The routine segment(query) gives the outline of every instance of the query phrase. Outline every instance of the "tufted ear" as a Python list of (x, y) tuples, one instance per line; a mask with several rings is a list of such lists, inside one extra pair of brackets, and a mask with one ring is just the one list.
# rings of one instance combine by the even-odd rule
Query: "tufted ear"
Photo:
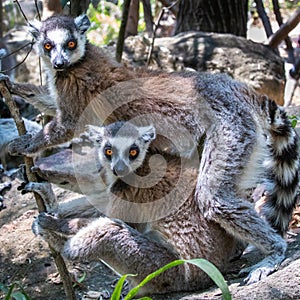
[(32, 35), (35, 40), (37, 40), (40, 34), (40, 29), (42, 25), (42, 22), (41, 22), (37, 20), (34, 20), (28, 23), (28, 32)]
[(75, 18), (74, 21), (77, 28), (82, 34), (86, 32), (90, 26), (91, 24), (89, 18), (88, 19), (87, 15), (83, 14), (84, 15), (81, 15)]
[(139, 138), (141, 139), (146, 143), (150, 143), (152, 141), (156, 138), (156, 131), (154, 126), (152, 125), (148, 125), (150, 126), (140, 127), (139, 126), (139, 130), (138, 128), (141, 137)]
[(105, 128), (103, 127), (95, 126), (91, 125), (87, 125), (86, 127), (87, 133), (88, 131), (89, 139), (95, 144), (101, 144), (103, 139)]

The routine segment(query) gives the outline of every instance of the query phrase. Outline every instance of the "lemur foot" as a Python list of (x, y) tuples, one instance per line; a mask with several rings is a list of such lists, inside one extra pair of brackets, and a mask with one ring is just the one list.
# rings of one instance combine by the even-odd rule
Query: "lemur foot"
[(52, 189), (52, 187), (50, 183), (46, 182), (39, 182), (41, 183), (35, 182), (30, 182), (28, 183), (22, 183), (18, 189), (23, 191), (20, 193), (24, 194), (30, 192), (35, 192), (39, 194), (41, 196), (46, 207), (47, 212), (56, 213), (58, 209), (58, 205), (56, 197)]
[(49, 214), (45, 213), (40, 213), (36, 219), (34, 221), (32, 225), (32, 230), (34, 234), (40, 236), (52, 246), (56, 251), (61, 252), (65, 243), (69, 237), (68, 232), (61, 231), (61, 227), (66, 227), (66, 221), (55, 217)]
[(37, 218), (36, 220), (37, 220), (39, 227), (39, 228), (43, 228), (45, 230), (60, 231), (60, 227), (59, 222), (60, 224), (61, 219), (47, 213), (40, 213)]
[(30, 134), (26, 134), (14, 139), (10, 144), (9, 142), (8, 149), (9, 153), (14, 156), (24, 155), (29, 156), (35, 156), (38, 151), (38, 148), (35, 146), (31, 144), (32, 137)]
[(35, 235), (39, 235), (47, 239), (47, 235), (51, 232), (54, 233), (54, 232), (58, 233), (63, 234), (62, 228), (63, 226), (67, 221), (58, 218), (50, 214), (43, 212), (41, 212), (34, 221), (32, 225), (32, 230)]
[(239, 275), (242, 276), (248, 274), (248, 276), (244, 279), (244, 283), (247, 284), (252, 284), (257, 282), (265, 278), (272, 273), (276, 271), (281, 263), (284, 259), (286, 255), (272, 255), (267, 257), (260, 262), (252, 266), (244, 268), (239, 272)]

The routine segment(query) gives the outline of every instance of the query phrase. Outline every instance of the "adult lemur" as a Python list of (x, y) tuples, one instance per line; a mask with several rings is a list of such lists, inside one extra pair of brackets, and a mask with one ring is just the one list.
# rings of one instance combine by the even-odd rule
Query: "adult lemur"
[[(194, 197), (197, 178), (197, 167), (192, 165), (188, 166), (182, 171), (182, 163), (180, 157), (171, 155), (165, 155), (166, 168), (160, 180), (158, 175), (161, 163), (159, 160), (153, 161), (153, 153), (148, 149), (150, 144), (155, 138), (155, 130), (153, 126), (138, 127), (128, 122), (117, 122), (104, 127), (89, 126), (89, 132), (97, 150), (97, 157), (103, 168), (100, 173), (108, 186), (108, 192), (110, 196), (110, 204), (105, 214), (116, 216), (118, 220), (99, 215), (97, 218), (74, 218), (72, 214), (78, 215), (78, 207), (67, 212), (61, 203), (54, 212), (59, 216), (53, 216), (49, 214), (41, 214), (35, 221), (33, 225), (34, 232), (41, 235), (66, 257), (70, 259), (78, 259), (82, 258), (91, 260), (102, 259), (121, 274), (131, 272), (138, 275), (130, 278), (130, 284), (137, 284), (149, 273), (175, 259), (189, 259), (197, 257), (206, 258), (224, 271), (230, 258), (234, 254), (237, 244), (233, 236), (229, 234), (218, 224), (205, 218), (200, 212)], [(207, 275), (194, 266), (190, 265), (184, 265), (164, 273), (152, 281), (144, 287), (143, 293), (160, 293), (170, 291), (194, 290), (206, 287), (210, 281)], [(185, 184), (177, 195), (179, 199), (188, 190), (186, 200), (176, 199), (174, 193), (170, 202), (166, 201), (159, 203), (161, 199), (167, 198), (183, 175)], [(42, 195), (49, 190), (42, 184), (29, 183), (25, 190), (38, 190)], [(155, 221), (158, 210), (168, 210), (167, 215)], [(121, 221), (130, 219), (140, 221), (129, 225)], [(145, 187), (149, 182), (149, 176), (158, 181)], [(50, 206), (56, 206), (55, 198), (51, 197)], [(176, 202), (182, 204), (177, 207), (172, 207)], [(141, 222), (144, 217), (151, 221)]]
[[(257, 94), (246, 86), (222, 74), (192, 73), (155, 73), (136, 71), (123, 67), (112, 60), (99, 48), (87, 42), (85, 35), (90, 23), (86, 16), (81, 16), (74, 19), (67, 17), (53, 17), (29, 27), (36, 41), (36, 47), (49, 72), (48, 100), (41, 94), (42, 90), (34, 87), (7, 83), (13, 93), (18, 94), (33, 103), (57, 109), (56, 116), (42, 131), (32, 138), (25, 136), (12, 143), (10, 148), (11, 152), (32, 155), (48, 147), (64, 142), (72, 137), (75, 131), (76, 123), (80, 118), (80, 129), (87, 117), (81, 118), (87, 106), (91, 107), (100, 122), (109, 123), (119, 120), (129, 120), (138, 117), (147, 124), (154, 123), (158, 134), (150, 149), (168, 155), (176, 155), (186, 158), (194, 155), (195, 151), (201, 149), (201, 158), (194, 198), (200, 213), (208, 220), (217, 223), (228, 233), (239, 239), (255, 245), (268, 255), (261, 262), (251, 268), (247, 281), (254, 282), (270, 273), (284, 258), (286, 243), (280, 235), (286, 231), (294, 207), (298, 182), (298, 157), (297, 138), (283, 110), (268, 98)], [(247, 193), (261, 183), (265, 186), (267, 197), (262, 212), (265, 218), (260, 218), (250, 203), (245, 200)], [(111, 220), (103, 224), (103, 230), (109, 230)], [(149, 251), (160, 251), (151, 247)], [(132, 255), (138, 255), (138, 248)], [(208, 233), (208, 240), (213, 234)], [(129, 238), (126, 232), (124, 239)]]

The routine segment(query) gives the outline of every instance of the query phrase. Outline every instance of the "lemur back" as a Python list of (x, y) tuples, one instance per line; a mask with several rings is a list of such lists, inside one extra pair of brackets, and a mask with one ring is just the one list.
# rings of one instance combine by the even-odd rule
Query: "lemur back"
[[(99, 48), (88, 43), (85, 36), (90, 20), (85, 16), (73, 18), (55, 16), (31, 27), (31, 31), (36, 40), (40, 55), (48, 66), (51, 73), (49, 86), (57, 111), (56, 118), (33, 138), (25, 136), (9, 145), (11, 152), (33, 155), (39, 151), (68, 140), (73, 137), (79, 119), (90, 120), (84, 116), (87, 107), (91, 107), (100, 123), (107, 124), (121, 120), (129, 121), (133, 119), (139, 125), (147, 126), (154, 124), (158, 135), (149, 147), (149, 151), (157, 151), (165, 157), (190, 159), (196, 152), (201, 162), (197, 162), (198, 174), (194, 197), (198, 208), (208, 221), (214, 222), (221, 226), (226, 232), (243, 241), (254, 244), (267, 254), (266, 258), (252, 268), (246, 282), (255, 282), (274, 271), (276, 266), (283, 260), (286, 244), (280, 235), (286, 232), (295, 203), (298, 184), (298, 157), (297, 138), (283, 110), (267, 97), (259, 95), (245, 85), (236, 81), (225, 75), (193, 72), (157, 73), (135, 71), (113, 61)], [(259, 184), (264, 185), (267, 196), (262, 211), (262, 219), (245, 197)], [(33, 102), (40, 103), (45, 100), (45, 95), (39, 100), (41, 89), (12, 84), (11, 91)], [(60, 33), (59, 38), (55, 39), (56, 33)]]

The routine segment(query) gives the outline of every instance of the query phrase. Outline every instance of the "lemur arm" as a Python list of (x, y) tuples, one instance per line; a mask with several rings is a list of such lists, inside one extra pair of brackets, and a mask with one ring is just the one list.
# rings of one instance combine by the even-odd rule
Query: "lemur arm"
[(46, 86), (37, 86), (32, 84), (26, 83), (15, 83), (11, 82), (8, 76), (0, 74), (0, 80), (5, 82), (11, 94), (18, 96), (25, 100), (27, 103), (31, 104), (41, 112), (47, 115), (53, 116), (56, 114), (57, 106), (55, 101), (48, 91)]
[(46, 124), (44, 128), (31, 138), (31, 135), (24, 135), (18, 138), (11, 142), (8, 146), (8, 150), (11, 155), (17, 155), (21, 154), (29, 156), (35, 156), (40, 152), (44, 150), (64, 143), (72, 139), (74, 135), (74, 129), (76, 125), (74, 123), (71, 119), (67, 121), (62, 126), (62, 123), (58, 121), (57, 117), (53, 119), (53, 120)]

